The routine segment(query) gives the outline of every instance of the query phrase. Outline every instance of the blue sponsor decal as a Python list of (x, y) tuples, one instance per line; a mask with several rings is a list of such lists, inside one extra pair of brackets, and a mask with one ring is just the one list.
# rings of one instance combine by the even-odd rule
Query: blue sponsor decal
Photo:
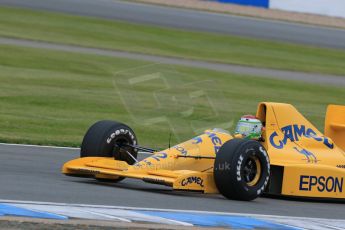
[(172, 147), (181, 153), (181, 154), (185, 156), (185, 155), (189, 154), (187, 153), (189, 152), (182, 147), (177, 145), (177, 146)]
[(157, 153), (154, 155), (149, 158), (151, 158), (156, 159), (154, 160), (160, 161), (160, 159), (164, 159), (167, 158), (167, 153), (163, 152), (158, 152), (160, 153)]
[(331, 177), (333, 176), (326, 177), (322, 176), (316, 177), (318, 176), (301, 175), (300, 177), (299, 190), (302, 191), (309, 191), (330, 192), (338, 192), (342, 193), (343, 189), (343, 181), (344, 183), (343, 177), (339, 178), (340, 177)]
[(269, 6), (269, 0), (216, 0), (216, 1), (224, 3), (230, 3), (242, 5), (254, 6), (259, 7), (268, 8)]
[(299, 125), (295, 124), (294, 125), (290, 125), (286, 126), (281, 129), (284, 135), (283, 139), (279, 139), (277, 138), (278, 136), (277, 132), (273, 132), (270, 137), (269, 140), (272, 146), (278, 149), (282, 149), (287, 143), (288, 141), (295, 142), (293, 141), (298, 141), (302, 137), (311, 138), (319, 142), (323, 142), (323, 144), (327, 147), (333, 150), (334, 144), (329, 142), (331, 141), (326, 137), (322, 136), (322, 137), (316, 135), (316, 133), (313, 129), (309, 128), (307, 128), (303, 125)]
[(138, 167), (143, 167), (144, 165), (149, 166), (150, 166), (153, 164), (148, 160), (153, 159), (157, 161), (161, 161), (159, 160), (167, 158), (167, 153), (163, 152), (159, 152), (145, 159), (140, 162), (137, 163), (133, 166)]
[(211, 141), (214, 146), (215, 154), (218, 152), (222, 145), (222, 140), (218, 137), (216, 133), (209, 132), (205, 132), (211, 140)]
[(191, 143), (196, 144), (202, 143), (202, 139), (199, 135), (198, 137), (194, 137), (192, 140), (194, 141)]
[(305, 149), (301, 149), (300, 151), (297, 147), (294, 147), (295, 150), (306, 157), (308, 161), (308, 163), (313, 163), (311, 162), (317, 163), (317, 159), (315, 155), (311, 152)]
[[(146, 159), (145, 158), (142, 162), (149, 166), (153, 165), (152, 164), (151, 162)], [(141, 166), (142, 165), (138, 163), (137, 166)]]

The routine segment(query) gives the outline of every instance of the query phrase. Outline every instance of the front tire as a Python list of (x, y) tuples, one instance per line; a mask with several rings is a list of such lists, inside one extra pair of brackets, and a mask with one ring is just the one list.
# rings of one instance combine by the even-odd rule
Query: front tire
[(215, 183), (220, 193), (228, 199), (242, 200), (249, 201), (255, 199), (263, 193), (269, 181), (270, 169), (270, 164), (268, 155), (265, 149), (257, 140), (233, 139), (225, 143), (218, 152), (215, 160), (214, 169), (214, 175)]
[[(135, 160), (125, 151), (128, 151), (136, 160), (137, 156), (137, 150), (133, 148), (129, 147), (122, 147), (121, 149), (116, 147), (118, 145), (128, 144), (133, 145), (137, 145), (138, 143), (136, 136), (132, 129), (126, 125), (115, 121), (104, 120), (97, 122), (91, 126), (85, 135), (81, 146), (80, 157), (115, 157), (116, 160), (120, 160), (125, 161), (130, 165), (134, 164)], [(97, 179), (103, 181), (108, 181), (117, 182), (125, 178), (120, 177), (117, 179)]]

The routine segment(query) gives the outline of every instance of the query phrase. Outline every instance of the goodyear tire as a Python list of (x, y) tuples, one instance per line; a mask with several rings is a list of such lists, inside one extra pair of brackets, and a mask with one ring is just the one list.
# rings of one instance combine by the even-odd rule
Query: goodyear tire
[[(132, 129), (126, 125), (118, 122), (114, 121), (103, 120), (98, 122), (91, 126), (85, 135), (82, 143), (81, 148), (80, 157), (115, 157), (115, 159), (125, 161), (131, 165), (135, 163), (134, 159), (132, 159), (126, 151), (130, 152), (133, 157), (137, 159), (137, 150), (133, 148), (129, 147), (121, 149), (117, 148), (116, 144), (125, 144), (137, 145), (138, 143), (136, 136)], [(108, 180), (106, 179), (97, 179), (103, 181), (108, 181), (117, 182), (125, 178), (121, 178)]]
[(242, 200), (249, 201), (255, 199), (263, 193), (267, 184), (268, 184), (270, 172), (270, 166), (268, 154), (262, 145), (257, 140), (233, 139), (223, 144), (223, 145), (218, 152), (215, 160), (214, 169), (214, 177), (215, 183), (220, 193), (228, 199)]

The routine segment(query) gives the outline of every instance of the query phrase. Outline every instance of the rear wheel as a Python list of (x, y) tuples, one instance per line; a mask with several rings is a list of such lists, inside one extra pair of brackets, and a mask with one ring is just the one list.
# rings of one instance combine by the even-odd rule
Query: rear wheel
[[(135, 160), (127, 153), (130, 153), (136, 160), (137, 156), (137, 150), (131, 147), (127, 146), (127, 144), (132, 145), (137, 145), (138, 143), (135, 134), (131, 128), (124, 124), (114, 121), (103, 120), (98, 122), (91, 126), (85, 135), (82, 143), (81, 148), (80, 157), (115, 157), (116, 160), (121, 160), (126, 162), (131, 165), (135, 163)], [(117, 182), (124, 179), (123, 177), (120, 177), (116, 179), (97, 179), (103, 181), (108, 181)]]
[(216, 185), (220, 193), (229, 199), (242, 200), (253, 200), (262, 194), (268, 182), (270, 173), (270, 166), (268, 154), (262, 145), (256, 140), (234, 139), (225, 143), (220, 149), (217, 154), (214, 167), (214, 177)]

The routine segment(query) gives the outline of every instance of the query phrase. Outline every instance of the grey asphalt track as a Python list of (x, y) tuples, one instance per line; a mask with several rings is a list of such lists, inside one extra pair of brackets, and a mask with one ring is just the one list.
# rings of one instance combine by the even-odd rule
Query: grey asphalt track
[(63, 163), (71, 159), (78, 157), (78, 150), (66, 149), (56, 149), (40, 147), (10, 146), (0, 144), (0, 199), (34, 201), (55, 202), (120, 206), (173, 209), (245, 213), (292, 216), (341, 219), (345, 219), (345, 207), (344, 203), (332, 203), (291, 200), (287, 200), (272, 198), (260, 198), (250, 202), (246, 202), (227, 200), (220, 195), (208, 195), (196, 193), (180, 192), (173, 191), (168, 187), (150, 184), (145, 183), (139, 180), (127, 179), (117, 184), (103, 183), (91, 179), (68, 177), (61, 174), (60, 170)]
[(183, 9), (174, 8), (113, 0), (33, 0), (0, 0), (0, 5), (9, 6), (21, 7), (67, 13), (76, 15), (89, 16), (111, 19), (122, 20), (131, 22), (148, 24), (199, 31), (203, 31), (229, 34), (248, 37), (313, 45), (323, 47), (327, 47), (341, 49), (345, 49), (345, 30), (298, 24), (267, 20), (260, 20), (252, 18), (242, 17), (225, 14), (220, 14)]
[(116, 57), (124, 58), (174, 65), (178, 65), (201, 68), (231, 73), (242, 74), (251, 76), (285, 80), (289, 80), (319, 84), (323, 84), (332, 85), (340, 87), (345, 87), (345, 76), (337, 76), (298, 72), (260, 68), (250, 67), (237, 65), (216, 63), (201, 61), (176, 58), (150, 55), (128, 52), (112, 50), (108, 50), (60, 44), (37, 41), (26, 40), (10, 38), (4, 38), (0, 37), (0, 44), (13, 45), (34, 48), (38, 48), (80, 53)]

